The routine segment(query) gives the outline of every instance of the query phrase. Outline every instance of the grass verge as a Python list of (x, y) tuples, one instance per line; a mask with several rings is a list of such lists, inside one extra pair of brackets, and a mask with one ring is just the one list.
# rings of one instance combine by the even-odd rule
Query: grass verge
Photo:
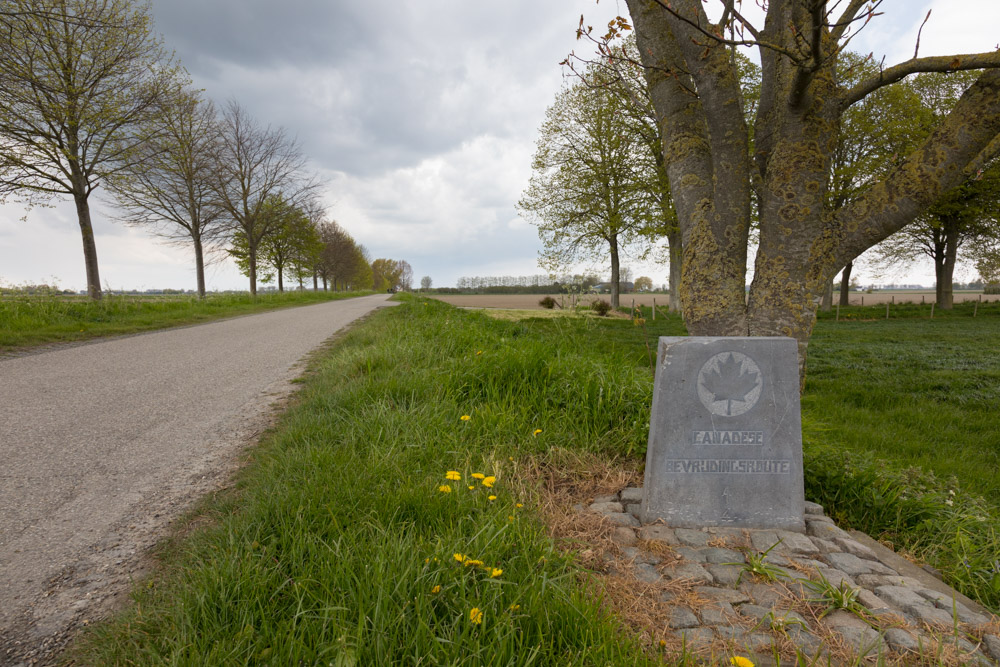
[[(562, 318), (505, 321), (406, 296), (402, 306), (381, 313), (344, 337), (309, 377), (299, 402), (257, 450), (234, 492), (206, 510), (210, 525), (164, 553), (162, 571), (136, 594), (136, 604), (115, 622), (99, 629), (81, 649), (81, 661), (94, 664), (325, 663), (339, 664), (646, 664), (657, 657), (617, 622), (579, 577), (585, 557), (558, 549), (530, 501), (519, 472), (525, 462), (568, 451), (640, 464), (645, 447), (652, 385), (649, 347), (656, 336), (683, 334), (679, 319)], [(987, 576), (1000, 549), (1000, 519), (987, 476), (952, 464), (954, 452), (976, 447), (988, 458), (991, 444), (973, 429), (953, 428), (948, 448), (941, 445), (932, 420), (903, 440), (925, 442), (929, 453), (914, 470), (913, 450), (895, 446), (912, 416), (956, 404), (964, 419), (986, 419), (995, 409), (995, 365), (981, 363), (1000, 320), (984, 317), (959, 321), (820, 322), (811, 350), (809, 383), (803, 402), (808, 497), (825, 503), (832, 514), (937, 565), (957, 588), (997, 610), (1000, 596)], [(946, 343), (929, 368), (920, 364), (929, 352)], [(885, 437), (866, 455), (864, 445), (881, 432)], [(864, 443), (849, 436), (866, 428)], [(887, 410), (892, 399), (907, 410)]]
[(299, 402), (257, 450), (232, 495), (209, 508), (212, 526), (196, 532), (164, 554), (163, 570), (136, 594), (135, 604), (120, 619), (98, 631), (77, 656), (87, 664), (336, 664), (562, 665), (653, 664), (645, 651), (578, 582), (571, 556), (557, 550), (531, 508), (520, 506), (512, 458), (559, 444), (609, 453), (636, 448), (645, 437), (637, 393), (649, 395), (648, 372), (612, 349), (572, 350), (579, 331), (561, 339), (533, 332), (523, 323), (500, 322), (435, 302), (406, 298), (402, 306), (384, 311), (344, 337), (307, 380)]
[(40, 296), (25, 297), (11, 296), (0, 298), (0, 352), (48, 343), (83, 340), (103, 336), (127, 334), (201, 322), (286, 307), (303, 305), (358, 296), (368, 293), (343, 293), (312, 291), (259, 294), (254, 300), (248, 293), (209, 294), (204, 300), (188, 296), (137, 297), (107, 294), (101, 301), (95, 302), (82, 297)]

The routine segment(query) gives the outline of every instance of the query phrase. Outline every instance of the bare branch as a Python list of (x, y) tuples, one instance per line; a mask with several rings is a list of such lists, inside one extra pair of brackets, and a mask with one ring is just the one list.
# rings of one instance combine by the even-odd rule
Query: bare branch
[(922, 31), (924, 27), (928, 21), (932, 13), (932, 9), (929, 9), (925, 18), (920, 27), (918, 31), (913, 58), (916, 59), (918, 55)]

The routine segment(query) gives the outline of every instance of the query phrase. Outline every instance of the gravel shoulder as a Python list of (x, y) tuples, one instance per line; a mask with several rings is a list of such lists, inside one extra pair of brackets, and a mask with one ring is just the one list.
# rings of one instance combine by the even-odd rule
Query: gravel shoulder
[(292, 392), (302, 358), (348, 324), (379, 307), (390, 305), (385, 294), (270, 312), (200, 325), (64, 348), (0, 360), (0, 462), (0, 665), (51, 664), (79, 627), (105, 615), (126, 597), (131, 581), (142, 574), (143, 556), (163, 535), (167, 526), (203, 495), (226, 485), (244, 449), (267, 425), (275, 412), (270, 408)]

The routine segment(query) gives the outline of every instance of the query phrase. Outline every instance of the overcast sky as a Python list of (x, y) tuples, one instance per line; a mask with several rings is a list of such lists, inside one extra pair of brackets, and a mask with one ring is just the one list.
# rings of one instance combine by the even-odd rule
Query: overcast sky
[[(535, 228), (518, 217), (513, 207), (529, 179), (536, 132), (564, 77), (558, 64), (572, 48), (585, 49), (573, 35), (581, 14), (598, 27), (626, 9), (623, 1), (568, 0), (484, 2), (449, 0), (354, 0), (152, 0), (157, 29), (205, 94), (220, 103), (234, 98), (261, 122), (284, 127), (297, 137), (327, 184), (327, 210), (375, 257), (405, 259), (412, 265), (416, 282), (428, 274), (436, 286), (451, 286), (463, 275), (535, 275), (540, 246)], [(993, 50), (1000, 39), (1000, 3), (996, 0), (885, 0), (882, 16), (863, 30), (851, 46), (894, 64), (912, 56), (917, 29), (929, 7), (935, 10), (921, 37), (920, 56)], [(62, 288), (83, 289), (85, 278), (80, 236), (72, 203), (24, 213), (23, 206), (0, 206), (0, 280), (9, 283), (57, 282)], [(102, 281), (113, 289), (194, 288), (192, 252), (163, 245), (145, 233), (114, 222), (111, 203), (99, 200), (93, 214)], [(225, 261), (207, 269), (209, 289), (246, 289), (246, 279)], [(666, 267), (627, 262), (635, 272), (665, 283)], [(895, 277), (900, 281), (932, 284), (933, 272), (926, 269)]]

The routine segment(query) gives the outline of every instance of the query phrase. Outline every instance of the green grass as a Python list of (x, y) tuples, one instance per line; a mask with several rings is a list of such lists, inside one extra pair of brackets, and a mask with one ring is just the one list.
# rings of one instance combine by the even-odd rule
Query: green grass
[[(653, 658), (592, 598), (571, 559), (556, 549), (530, 506), (517, 509), (512, 459), (563, 449), (642, 459), (646, 442), (652, 386), (648, 347), (660, 335), (683, 335), (680, 319), (646, 316), (645, 327), (615, 318), (536, 318), (506, 321), (405, 295), (403, 305), (377, 314), (342, 338), (316, 365), (300, 397), (241, 474), (237, 488), (204, 508), (209, 527), (175, 540), (163, 553), (163, 569), (137, 591), (134, 607), (95, 632), (79, 654), (87, 664), (581, 664), (648, 664)], [(1000, 501), (996, 496), (996, 436), (987, 426), (995, 416), (998, 362), (990, 353), (1000, 317), (819, 323), (810, 351), (810, 373), (803, 404), (807, 497), (824, 503), (833, 515), (931, 561), (964, 593), (1000, 609)], [(456, 562), (454, 553), (466, 554), (503, 575)], [(498, 477), (491, 491), (470, 477), (474, 471)], [(481, 626), (469, 620), (473, 608), (483, 611)], [(460, 471), (462, 481), (447, 480), (447, 470)]]
[(83, 340), (103, 336), (128, 334), (293, 306), (358, 296), (364, 293), (339, 293), (315, 291), (259, 294), (255, 300), (247, 293), (210, 294), (202, 300), (189, 296), (146, 297), (107, 295), (98, 303), (82, 297), (46, 296), (21, 297), (17, 296), (0, 296), (0, 352), (47, 343)]
[[(564, 339), (522, 323), (499, 322), (481, 314), (459, 311), (438, 302), (406, 298), (403, 306), (380, 312), (341, 340), (308, 378), (301, 399), (255, 453), (235, 492), (206, 509), (214, 525), (167, 549), (163, 570), (136, 594), (135, 606), (86, 645), (80, 659), (88, 664), (335, 664), (560, 665), (653, 664), (638, 644), (579, 583), (571, 561), (548, 540), (545, 526), (513, 495), (510, 458), (563, 445), (611, 453), (637, 449), (645, 401), (635, 401), (634, 393), (648, 393), (648, 369), (637, 367), (624, 346), (573, 349), (589, 331), (566, 327)], [(491, 570), (456, 562), (456, 552), (481, 561)], [(471, 477), (473, 471), (497, 477), (491, 489)], [(483, 613), (481, 626), (470, 622), (473, 608)], [(447, 470), (460, 471), (462, 481), (446, 480)]]

